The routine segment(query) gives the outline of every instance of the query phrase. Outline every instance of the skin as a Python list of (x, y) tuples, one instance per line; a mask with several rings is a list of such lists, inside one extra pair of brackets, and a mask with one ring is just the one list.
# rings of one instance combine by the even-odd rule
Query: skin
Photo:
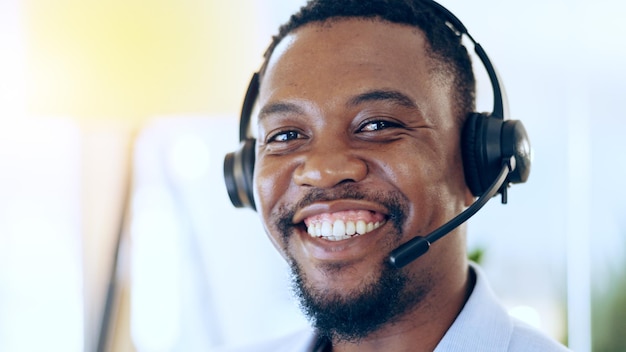
[[(261, 83), (258, 103), (261, 108), (259, 115), (255, 172), (255, 201), (266, 231), (275, 246), (287, 260), (298, 263), (312, 288), (347, 296), (366, 283), (375, 281), (389, 253), (399, 245), (418, 235), (424, 236), (462, 211), (474, 200), (464, 181), (460, 149), (460, 126), (455, 122), (450, 79), (434, 73), (432, 60), (427, 55), (427, 45), (422, 32), (412, 27), (375, 20), (343, 19), (324, 24), (314, 23), (300, 28), (285, 38), (273, 53)], [(471, 288), (466, 257), (465, 228), (461, 227), (434, 244), (428, 253), (402, 269), (410, 279), (409, 287), (422, 289), (427, 293), (423, 299), (397, 319), (386, 324), (359, 342), (333, 341), (333, 351), (432, 351), (459, 313)], [(337, 242), (310, 237), (303, 224), (305, 218), (318, 214), (349, 210), (368, 210), (388, 216), (390, 211), (374, 196), (357, 199), (341, 198), (316, 202), (300, 208), (299, 202), (312, 191), (322, 192), (330, 198), (349, 185), (367, 194), (400, 194), (407, 214), (399, 233), (390, 220), (371, 233)], [(290, 227), (281, 233), (279, 214), (293, 209)]]

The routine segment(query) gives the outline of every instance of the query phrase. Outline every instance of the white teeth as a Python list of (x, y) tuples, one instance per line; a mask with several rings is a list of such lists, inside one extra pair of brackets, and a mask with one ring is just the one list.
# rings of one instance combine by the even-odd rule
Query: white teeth
[(362, 235), (372, 231), (380, 227), (384, 222), (375, 222), (366, 223), (362, 220), (358, 220), (357, 222), (351, 221), (344, 222), (343, 220), (335, 220), (334, 223), (327, 221), (318, 222), (310, 225), (307, 229), (308, 234), (313, 237), (321, 237), (330, 241), (338, 241), (350, 238), (356, 235)]
[(352, 236), (353, 235), (356, 233), (356, 226), (354, 222), (352, 221), (348, 221), (346, 224), (346, 229), (345, 231), (346, 235)]
[(332, 230), (333, 236), (337, 237), (341, 236), (345, 236), (346, 232), (346, 226), (344, 222), (340, 220), (336, 220), (333, 225), (333, 232)]
[(321, 226), (321, 236), (324, 237), (330, 237), (333, 233), (333, 226), (328, 222), (324, 221)]
[(361, 235), (366, 233), (367, 226), (365, 222), (363, 220), (359, 220), (356, 224), (356, 233), (361, 234)]

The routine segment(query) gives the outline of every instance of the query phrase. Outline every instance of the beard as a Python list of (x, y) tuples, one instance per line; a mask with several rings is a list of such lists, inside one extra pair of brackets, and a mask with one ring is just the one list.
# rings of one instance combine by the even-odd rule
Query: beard
[[(335, 342), (357, 342), (407, 313), (421, 302), (426, 293), (428, 285), (416, 284), (416, 280), (404, 271), (394, 268), (384, 258), (379, 265), (373, 268), (368, 282), (363, 282), (349, 292), (337, 292), (327, 289), (318, 288), (309, 280), (296, 259), (292, 257), (289, 251), (288, 241), (293, 232), (292, 219), (296, 209), (318, 201), (328, 201), (336, 199), (365, 199), (383, 204), (388, 209), (388, 219), (395, 230), (388, 234), (386, 243), (391, 249), (399, 245), (402, 237), (402, 226), (405, 220), (408, 201), (402, 194), (395, 192), (376, 193), (364, 192), (350, 184), (340, 189), (335, 189), (331, 192), (317, 190), (308, 194), (292, 209), (280, 211), (278, 226), (281, 235), (283, 249), (291, 269), (292, 277), (292, 291), (299, 301), (301, 309), (308, 318), (320, 337)], [(330, 275), (347, 268), (341, 264), (334, 264), (322, 268)]]
[(357, 343), (365, 337), (397, 319), (419, 304), (427, 291), (420, 286), (409, 289), (409, 284), (413, 281), (402, 271), (396, 269), (386, 262), (382, 263), (382, 270), (377, 280), (362, 285), (347, 294), (343, 294), (313, 287), (307, 280), (305, 275), (297, 264), (293, 260), (291, 265), (292, 275), (292, 289), (300, 304), (301, 308), (310, 321), (320, 337), (335, 342), (350, 342)]

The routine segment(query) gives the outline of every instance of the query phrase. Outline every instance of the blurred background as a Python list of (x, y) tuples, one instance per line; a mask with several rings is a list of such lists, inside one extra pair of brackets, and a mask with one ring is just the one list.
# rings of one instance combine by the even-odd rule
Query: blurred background
[[(232, 209), (222, 179), (223, 155), (237, 148), (238, 111), (250, 76), (260, 66), (262, 54), (276, 30), (304, 0), (171, 1), (0, 0), (0, 351), (210, 351), (219, 346), (250, 343), (307, 326), (288, 290), (289, 280), (285, 264), (270, 245), (253, 211)], [(464, 23), (489, 54), (505, 81), (513, 118), (522, 120), (531, 138), (535, 154), (529, 183), (511, 188), (506, 207), (494, 200), (469, 222), (469, 250), (482, 252), (481, 263), (507, 309), (578, 351), (626, 351), (626, 264), (626, 191), (623, 186), (626, 175), (626, 111), (625, 26), (626, 5), (616, 0), (471, 1), (442, 0)], [(479, 109), (490, 110), (491, 90), (483, 72), (479, 71)]]

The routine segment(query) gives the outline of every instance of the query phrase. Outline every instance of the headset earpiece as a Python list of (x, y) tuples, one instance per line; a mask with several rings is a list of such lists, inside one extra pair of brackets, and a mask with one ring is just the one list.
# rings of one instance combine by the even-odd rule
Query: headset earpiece
[(467, 184), (474, 196), (479, 196), (484, 190), (481, 181), (481, 174), (480, 170), (483, 168), (479, 165), (480, 162), (481, 154), (477, 147), (479, 144), (478, 140), (483, 138), (481, 134), (483, 130), (481, 127), (484, 117), (483, 115), (476, 113), (472, 113), (467, 118), (464, 124), (461, 141), (461, 147), (465, 178)]
[(521, 121), (517, 120), (505, 120), (502, 129), (502, 151), (505, 157), (508, 156), (515, 156), (515, 169), (508, 174), (508, 181), (511, 183), (522, 183), (526, 182), (530, 173), (532, 156), (531, 153), (531, 147), (527, 133)]
[(239, 149), (226, 155), (224, 161), (224, 177), (229, 197), (234, 206), (238, 208), (247, 207), (256, 210), (253, 195), (253, 176), (255, 160), (255, 147), (256, 139), (248, 138), (243, 141)]
[(515, 156), (515, 168), (508, 176), (503, 187), (507, 187), (509, 183), (521, 183), (527, 180), (530, 170), (530, 146), (525, 128), (519, 120), (505, 120), (485, 114), (473, 113), (468, 116), (463, 129), (461, 145), (466, 182), (474, 196), (481, 196), (496, 178), (502, 166), (502, 160), (511, 156)]
[(253, 195), (253, 177), (255, 161), (255, 149), (256, 139), (249, 136), (248, 131), (253, 108), (259, 91), (259, 76), (256, 72), (252, 77), (247, 90), (241, 112), (239, 128), (239, 139), (241, 144), (239, 149), (226, 155), (224, 161), (224, 177), (229, 197), (233, 205), (238, 208), (246, 207), (256, 211)]

